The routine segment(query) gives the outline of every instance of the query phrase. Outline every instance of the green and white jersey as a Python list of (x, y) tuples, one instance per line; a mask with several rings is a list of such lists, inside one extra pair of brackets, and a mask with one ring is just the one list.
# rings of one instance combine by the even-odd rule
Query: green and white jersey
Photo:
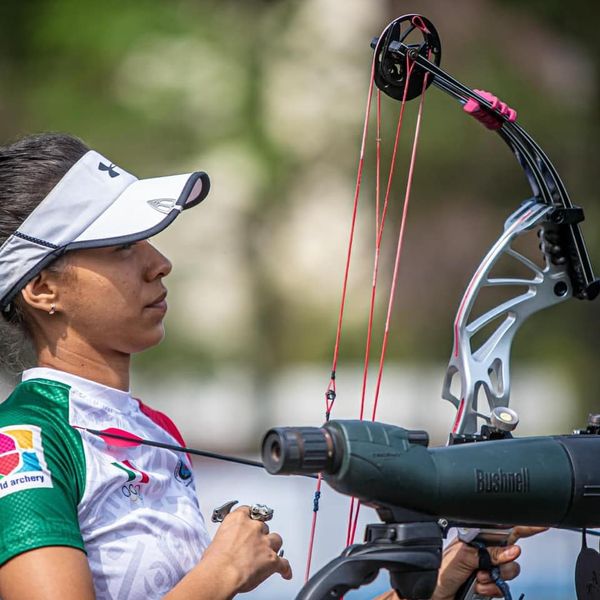
[(77, 428), (105, 429), (113, 427), (150, 439), (167, 443), (183, 443), (179, 434), (168, 417), (147, 407), (127, 393), (52, 369), (36, 368), (25, 372), (22, 381), (0, 409), (0, 564), (28, 550), (46, 546), (70, 546), (84, 550), (87, 554), (98, 599), (123, 600), (161, 598), (196, 564), (210, 541), (198, 503), (190, 464), (186, 456), (172, 451), (144, 446), (121, 448), (108, 445), (101, 438)]

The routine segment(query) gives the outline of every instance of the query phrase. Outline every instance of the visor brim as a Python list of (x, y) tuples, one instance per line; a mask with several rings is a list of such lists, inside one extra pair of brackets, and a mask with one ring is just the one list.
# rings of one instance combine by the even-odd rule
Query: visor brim
[(138, 180), (129, 185), (109, 207), (75, 239), (63, 249), (67, 250), (100, 247), (122, 244), (150, 238), (166, 228), (183, 210), (193, 207), (206, 198), (210, 188), (210, 180), (205, 172), (195, 172), (186, 174)]

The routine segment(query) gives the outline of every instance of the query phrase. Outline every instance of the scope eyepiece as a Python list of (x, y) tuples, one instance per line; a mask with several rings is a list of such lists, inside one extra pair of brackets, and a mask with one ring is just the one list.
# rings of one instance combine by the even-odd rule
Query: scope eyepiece
[(336, 472), (341, 461), (341, 454), (337, 452), (332, 433), (327, 428), (307, 427), (284, 427), (270, 429), (264, 437), (262, 447), (262, 457), (266, 470), (272, 474), (312, 474), (322, 472), (330, 474)]

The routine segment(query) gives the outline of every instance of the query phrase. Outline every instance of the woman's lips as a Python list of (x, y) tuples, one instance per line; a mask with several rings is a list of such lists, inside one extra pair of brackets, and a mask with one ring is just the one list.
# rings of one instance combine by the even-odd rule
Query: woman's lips
[(147, 308), (153, 309), (155, 310), (159, 310), (166, 313), (167, 309), (167, 304), (166, 300), (162, 300), (162, 301), (151, 304), (146, 307)]
[(146, 309), (147, 308), (160, 311), (164, 313), (167, 311), (166, 292), (159, 296), (153, 303), (146, 305)]

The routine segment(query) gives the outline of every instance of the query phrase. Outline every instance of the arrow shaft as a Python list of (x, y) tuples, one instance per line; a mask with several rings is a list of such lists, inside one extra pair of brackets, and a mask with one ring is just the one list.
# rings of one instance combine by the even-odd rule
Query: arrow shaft
[[(181, 453), (185, 453), (224, 461), (231, 462), (264, 469), (264, 465), (261, 461), (256, 461), (239, 457), (235, 457), (218, 453), (207, 451), (150, 440), (131, 437), (114, 433), (109, 433), (104, 431), (87, 428), (81, 428), (85, 431), (103, 438), (111, 438), (132, 443), (136, 445), (143, 445), (165, 449)], [(317, 478), (313, 474), (306, 477)]]

